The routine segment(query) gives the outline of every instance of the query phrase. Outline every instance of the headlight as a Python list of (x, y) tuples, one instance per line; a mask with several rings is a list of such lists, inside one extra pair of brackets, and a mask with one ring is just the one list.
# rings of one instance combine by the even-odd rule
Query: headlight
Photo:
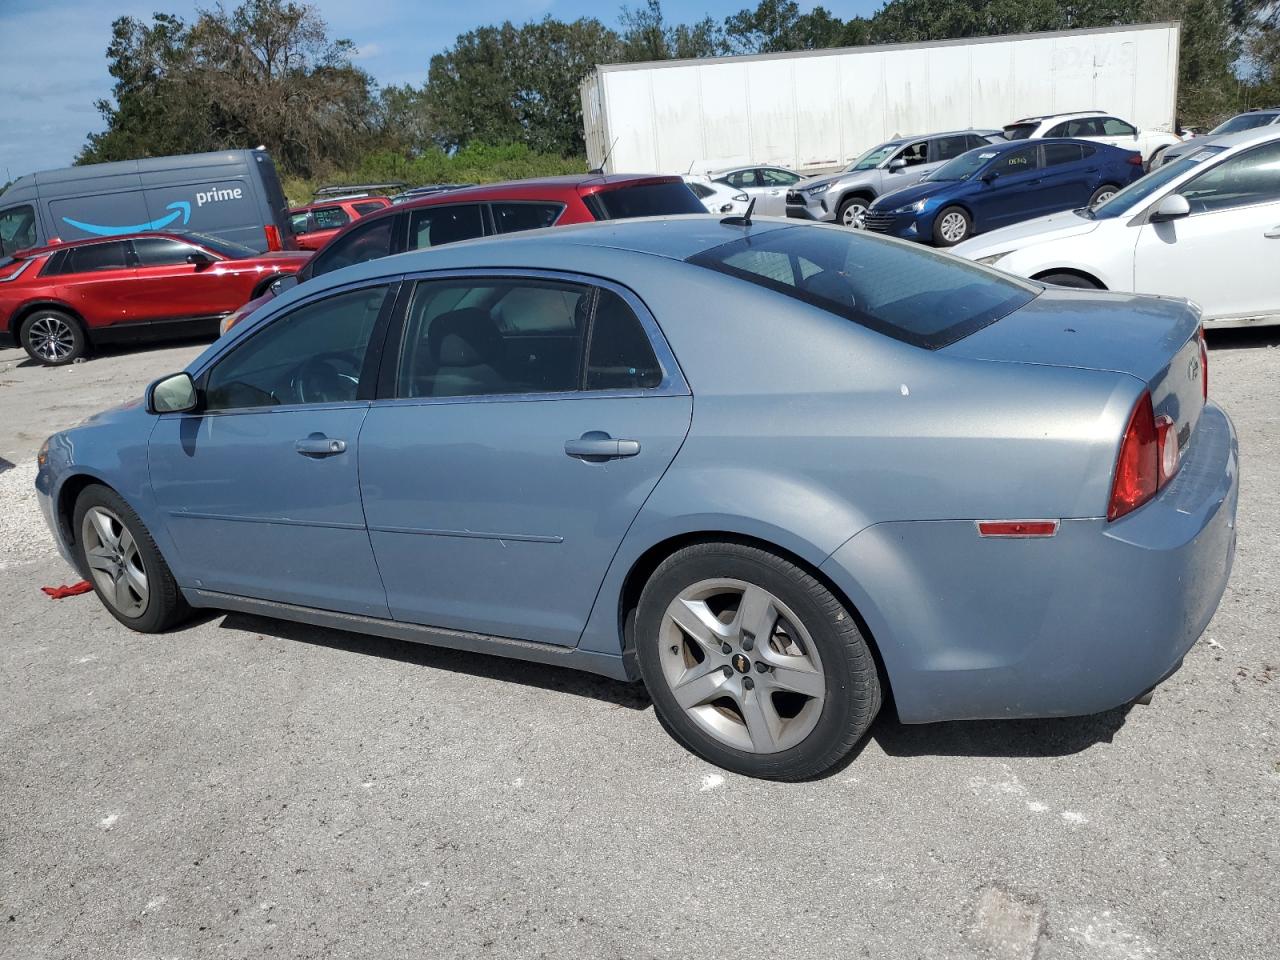
[(737, 202), (749, 202), (749, 198), (747, 194), (743, 193), (738, 193), (733, 195), (732, 199)]
[(891, 212), (897, 214), (919, 213), (923, 211), (927, 199), (923, 198), (915, 202), (906, 206), (900, 207)]
[(829, 188), (831, 184), (823, 184), (806, 188), (801, 191), (807, 196), (814, 197), (826, 192)]
[(41, 445), (37, 454), (37, 463), (39, 467), (44, 467), (48, 461), (49, 441), (47, 438)]
[(991, 255), (977, 259), (977, 263), (990, 266), (1007, 256), (1012, 251), (1005, 251), (994, 255)]

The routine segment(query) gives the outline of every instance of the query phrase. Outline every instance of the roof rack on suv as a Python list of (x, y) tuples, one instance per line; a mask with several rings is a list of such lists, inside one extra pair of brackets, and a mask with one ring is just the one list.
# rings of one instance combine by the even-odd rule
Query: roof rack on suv
[(1040, 115), (1029, 116), (1013, 122), (1018, 123), (1023, 123), (1037, 120), (1041, 121), (1057, 117), (1093, 113), (1101, 114), (1107, 112), (1097, 108), (1086, 108), (1074, 110), (1057, 112)]
[(338, 197), (360, 196), (375, 192), (385, 192), (393, 190), (401, 190), (408, 185), (403, 182), (389, 182), (385, 183), (332, 185), (317, 187), (313, 192), (313, 197), (331, 199)]

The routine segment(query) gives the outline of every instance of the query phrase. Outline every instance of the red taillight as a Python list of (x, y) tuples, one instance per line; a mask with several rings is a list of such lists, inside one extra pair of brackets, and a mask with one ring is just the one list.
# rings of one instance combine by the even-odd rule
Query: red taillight
[(1208, 368), (1207, 347), (1204, 330), (1202, 325), (1199, 332), (1199, 344), (1202, 388), (1202, 395), (1207, 403), (1209, 374)]
[(271, 251), (278, 251), (283, 249), (279, 228), (274, 225), (265, 225), (264, 230), (267, 242), (267, 248)]
[(1140, 153), (1132, 153), (1127, 157), (1127, 162), (1131, 165), (1139, 166), (1139, 167), (1143, 166), (1144, 162), (1143, 158)]
[(1157, 430), (1150, 395), (1144, 392), (1135, 406), (1121, 443), (1107, 516), (1109, 520), (1114, 520), (1132, 511), (1152, 498), (1159, 488), (1159, 474), (1160, 452), (1158, 448)]

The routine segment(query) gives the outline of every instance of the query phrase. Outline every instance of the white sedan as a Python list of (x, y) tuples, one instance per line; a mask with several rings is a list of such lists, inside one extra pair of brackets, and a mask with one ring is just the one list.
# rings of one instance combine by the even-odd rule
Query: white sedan
[(745, 192), (733, 188), (724, 183), (712, 180), (708, 177), (689, 174), (683, 176), (684, 181), (709, 213), (722, 216), (739, 216), (745, 214), (750, 199)]
[(952, 248), (953, 253), (1008, 272), (1059, 285), (1186, 297), (1201, 305), (1206, 325), (1222, 327), (1280, 323), (1280, 137), (1280, 129), (1267, 127), (1218, 138), (1143, 177), (1095, 208), (1063, 212), (990, 232)]

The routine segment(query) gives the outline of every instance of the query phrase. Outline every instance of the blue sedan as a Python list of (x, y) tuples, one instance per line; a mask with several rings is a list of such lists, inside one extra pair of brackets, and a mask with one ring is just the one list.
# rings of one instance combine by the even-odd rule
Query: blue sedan
[(1045, 287), (920, 247), (837, 227), (765, 221), (672, 218), (558, 228), (405, 254), (352, 266), (292, 289), (134, 402), (51, 437), (39, 455), (38, 497), (61, 552), (94, 586), (108, 613), (139, 632), (167, 631), (199, 608), (230, 610), (581, 669), (646, 684), (662, 722), (686, 747), (729, 770), (781, 780), (827, 772), (854, 748), (889, 695), (902, 722), (1093, 713), (1134, 701), (1174, 671), (1213, 615), (1230, 575), (1238, 485), (1236, 439), (1228, 417), (1207, 398), (1199, 312), (1185, 301)]
[(1089, 207), (1102, 202), (1144, 174), (1141, 154), (1103, 144), (1072, 139), (1047, 139), (1029, 143), (1023, 140), (972, 150), (944, 164), (919, 183), (876, 199), (864, 216), (864, 226), (873, 231), (945, 247), (959, 243), (979, 233), (1064, 210)]

